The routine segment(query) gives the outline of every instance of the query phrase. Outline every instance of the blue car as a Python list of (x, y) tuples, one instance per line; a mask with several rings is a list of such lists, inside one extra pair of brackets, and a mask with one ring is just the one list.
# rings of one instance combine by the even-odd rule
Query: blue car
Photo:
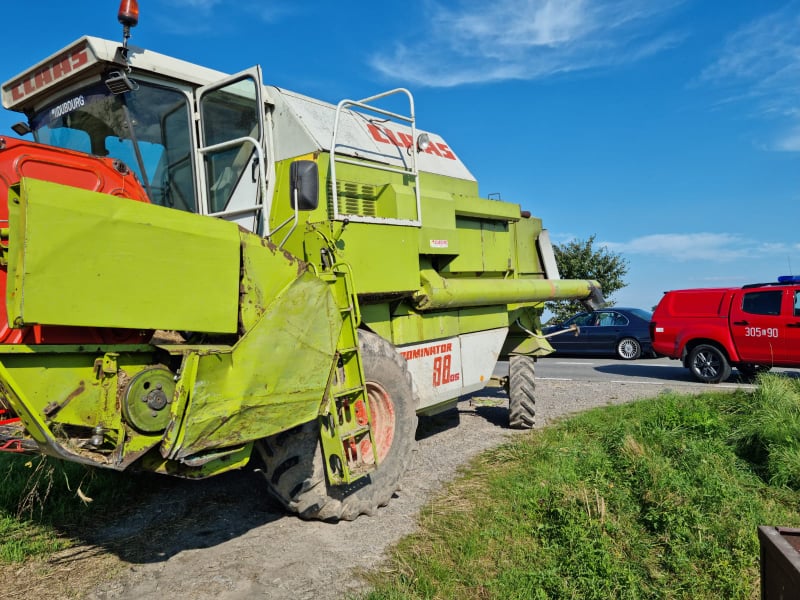
[(562, 323), (544, 328), (543, 333), (548, 334), (567, 329), (572, 325), (577, 325), (579, 333), (567, 332), (548, 338), (557, 354), (570, 354), (615, 355), (621, 359), (630, 360), (653, 355), (649, 329), (652, 312), (636, 308), (611, 307), (590, 312), (579, 313)]

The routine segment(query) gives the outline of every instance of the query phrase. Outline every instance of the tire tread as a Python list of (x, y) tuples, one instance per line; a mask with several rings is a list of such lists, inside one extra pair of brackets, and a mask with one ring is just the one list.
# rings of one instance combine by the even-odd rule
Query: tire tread
[(509, 360), (509, 426), (513, 429), (532, 429), (535, 424), (535, 359), (529, 356), (519, 355), (512, 355)]
[(395, 411), (395, 433), (389, 453), (373, 473), (349, 486), (328, 486), (319, 439), (319, 423), (313, 421), (260, 441), (257, 446), (265, 467), (264, 473), (271, 493), (288, 511), (295, 513), (301, 518), (328, 521), (353, 520), (362, 514), (371, 515), (378, 507), (385, 506), (399, 487), (400, 480), (413, 458), (417, 420), (416, 410), (417, 400), (412, 380), (405, 360), (388, 341), (370, 332), (359, 330), (359, 341), (366, 378), (372, 377), (387, 389), (391, 387)]

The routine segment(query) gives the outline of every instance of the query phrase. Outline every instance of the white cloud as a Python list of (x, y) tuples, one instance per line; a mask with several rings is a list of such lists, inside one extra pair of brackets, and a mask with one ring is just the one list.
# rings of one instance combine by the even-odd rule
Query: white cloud
[(786, 133), (777, 137), (772, 146), (773, 149), (779, 151), (800, 152), (800, 124)]
[(184, 6), (202, 11), (206, 13), (210, 12), (214, 6), (221, 3), (221, 0), (173, 0), (173, 3), (180, 6)]
[(754, 95), (766, 95), (777, 89), (785, 91), (795, 86), (800, 74), (800, 58), (797, 53), (800, 46), (800, 15), (794, 2), (780, 10), (766, 15), (744, 26), (728, 36), (718, 59), (703, 71), (701, 79), (717, 83), (732, 85), (743, 83), (750, 88), (750, 93)]
[(624, 242), (598, 242), (598, 246), (606, 246), (609, 250), (626, 255), (651, 255), (680, 262), (727, 262), (774, 257), (781, 258), (795, 254), (800, 250), (800, 244), (791, 244), (779, 242), (763, 242), (735, 234), (702, 232), (700, 233), (675, 233), (647, 235)]
[(300, 14), (304, 11), (303, 5), (286, 5), (274, 3), (262, 4), (251, 6), (249, 10), (255, 14), (262, 21), (266, 23), (272, 24), (283, 20), (284, 18)]
[[(164, 9), (158, 12), (156, 16), (162, 30), (170, 34), (195, 36), (201, 33), (205, 35), (216, 33), (233, 34), (238, 19), (244, 14), (269, 24), (273, 24), (287, 17), (306, 10), (301, 5), (276, 2), (265, 3), (252, 0), (234, 3), (223, 3), (223, 0), (172, 0), (162, 2)], [(181, 18), (177, 18), (173, 12), (182, 7), (190, 10), (177, 10)]]
[(455, 9), (432, 0), (428, 5), (427, 29), (418, 32), (419, 41), (398, 43), (391, 52), (376, 54), (371, 59), (372, 66), (387, 77), (420, 85), (439, 87), (513, 79), (537, 79), (560, 73), (629, 63), (673, 47), (682, 41), (682, 35), (674, 32), (656, 34), (653, 26), (681, 0), (665, 0), (657, 4), (647, 0), (498, 0), (493, 3), (475, 0), (458, 0)]
[(800, 82), (800, 8), (797, 2), (791, 2), (779, 10), (768, 14), (747, 24), (727, 37), (718, 58), (701, 73), (700, 82), (716, 87), (726, 95), (724, 102), (749, 102), (758, 116), (776, 119), (779, 126), (788, 130), (779, 132), (768, 148), (781, 151), (800, 151), (800, 103), (797, 92)]

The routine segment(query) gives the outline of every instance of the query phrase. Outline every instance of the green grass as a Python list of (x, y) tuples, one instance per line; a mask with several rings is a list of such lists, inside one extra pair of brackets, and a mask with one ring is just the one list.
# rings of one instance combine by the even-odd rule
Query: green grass
[(759, 555), (757, 525), (800, 526), (800, 382), (773, 376), (763, 378), (757, 392), (712, 393), (699, 396), (666, 395), (632, 404), (595, 410), (517, 438), (514, 442), (482, 455), (450, 488), (422, 512), (419, 532), (402, 540), (383, 569), (367, 575), (374, 587), (370, 600), (407, 598), (512, 599), (547, 598), (648, 598), (725, 599), (758, 597)]
[(24, 561), (33, 557), (48, 555), (71, 545), (73, 537), (69, 534), (106, 517), (124, 503), (123, 498), (135, 485), (130, 477), (112, 472), (93, 470), (78, 464), (66, 463), (45, 457), (33, 457), (0, 453), (0, 565)]

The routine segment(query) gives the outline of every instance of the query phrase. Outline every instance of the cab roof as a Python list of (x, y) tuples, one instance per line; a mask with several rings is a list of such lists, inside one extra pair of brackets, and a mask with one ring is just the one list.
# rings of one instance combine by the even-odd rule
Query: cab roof
[[(134, 74), (143, 73), (183, 83), (195, 88), (214, 83), (225, 78), (228, 74), (134, 46), (127, 46), (127, 64), (120, 43), (91, 36), (84, 36), (2, 84), (2, 105), (8, 109), (29, 114), (51, 103), (60, 90), (74, 84), (76, 75), (83, 77), (100, 76), (111, 69), (125, 69), (129, 64)], [(276, 107), (274, 119), (276, 159), (282, 159), (320, 151), (330, 151), (336, 106), (326, 102), (259, 82), (264, 101)], [(400, 167), (407, 167), (411, 128), (400, 124), (395, 127), (385, 126), (356, 111), (345, 110), (341, 122), (336, 152)], [(417, 133), (428, 133), (432, 142), (427, 151), (419, 153), (418, 170), (475, 182), (475, 178), (440, 136), (417, 129)]]
[[(20, 112), (33, 110), (60, 89), (67, 86), (75, 74), (101, 73), (110, 67), (124, 68), (126, 65), (120, 54), (120, 43), (89, 36), (84, 36), (23, 72), (2, 84), (2, 103), (5, 108)], [(131, 67), (197, 86), (209, 84), (224, 77), (224, 73), (134, 46), (128, 46), (128, 56)]]

